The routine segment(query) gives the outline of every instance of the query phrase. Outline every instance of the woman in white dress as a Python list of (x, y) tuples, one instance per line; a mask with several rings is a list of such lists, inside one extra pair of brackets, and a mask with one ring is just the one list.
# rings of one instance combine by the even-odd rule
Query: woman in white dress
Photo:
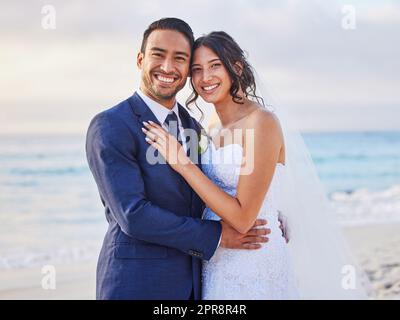
[[(214, 32), (195, 41), (191, 70), (191, 81), (194, 91), (188, 102), (189, 104), (195, 102), (199, 95), (207, 102), (213, 104), (220, 120), (221, 128), (211, 139), (202, 157), (202, 170), (190, 161), (182, 147), (175, 138), (155, 123), (146, 124), (147, 141), (159, 151), (171, 166), (175, 170), (186, 180), (207, 205), (203, 218), (218, 220), (231, 226), (241, 233), (249, 231), (257, 218), (266, 219), (270, 230), (269, 241), (256, 250), (236, 250), (219, 247), (213, 257), (203, 264), (203, 299), (287, 299), (308, 298), (307, 293), (311, 290), (314, 294), (313, 298), (318, 298), (317, 288), (299, 290), (299, 281), (288, 245), (282, 235), (278, 218), (286, 173), (286, 150), (283, 132), (276, 116), (264, 107), (263, 99), (256, 95), (256, 83), (253, 71), (239, 45), (226, 32)], [(290, 225), (291, 229), (296, 229), (296, 225)], [(307, 281), (315, 281), (307, 276)]]

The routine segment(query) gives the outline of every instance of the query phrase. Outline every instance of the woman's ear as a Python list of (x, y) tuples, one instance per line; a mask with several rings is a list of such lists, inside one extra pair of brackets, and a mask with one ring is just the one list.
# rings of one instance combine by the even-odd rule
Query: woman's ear
[(238, 76), (241, 76), (243, 71), (243, 65), (242, 63), (238, 61), (238, 62), (235, 63), (234, 67), (235, 71)]

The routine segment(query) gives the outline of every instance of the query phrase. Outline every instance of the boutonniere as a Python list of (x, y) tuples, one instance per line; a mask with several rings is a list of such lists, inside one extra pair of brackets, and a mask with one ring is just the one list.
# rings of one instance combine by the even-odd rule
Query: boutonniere
[(204, 128), (201, 128), (201, 129), (198, 135), (198, 148), (199, 154), (202, 154), (208, 149), (211, 138), (207, 133)]

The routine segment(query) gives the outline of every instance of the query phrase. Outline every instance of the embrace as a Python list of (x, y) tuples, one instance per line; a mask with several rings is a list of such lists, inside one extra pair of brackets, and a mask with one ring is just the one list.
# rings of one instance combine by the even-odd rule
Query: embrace
[[(137, 65), (141, 73), (140, 87), (131, 97), (115, 106), (96, 115), (90, 124), (87, 135), (86, 149), (89, 166), (96, 182), (109, 226), (105, 236), (97, 267), (96, 299), (178, 299), (182, 300), (241, 299), (360, 298), (364, 293), (360, 285), (351, 288), (343, 286), (341, 266), (349, 264), (336, 238), (328, 236), (329, 226), (318, 225), (325, 233), (323, 240), (318, 235), (318, 231), (305, 228), (307, 206), (286, 206), (305, 190), (296, 189), (292, 197), (282, 197), (289, 189), (285, 185), (287, 177), (289, 149), (277, 116), (266, 108), (262, 97), (256, 93), (256, 81), (254, 72), (243, 51), (231, 36), (222, 31), (212, 32), (195, 40), (190, 26), (178, 18), (165, 18), (154, 22), (145, 30), (140, 51), (137, 56)], [(221, 125), (213, 134), (204, 134), (204, 128), (187, 112), (199, 97), (214, 106)], [(176, 96), (189, 79), (193, 92), (186, 102), (187, 110), (177, 102)], [(300, 231), (313, 240), (308, 242), (299, 236)], [(288, 239), (288, 223), (293, 236)], [(206, 144), (201, 144), (200, 137), (206, 137)], [(299, 219), (285, 219), (291, 214)], [(318, 211), (315, 206), (310, 206), (310, 210)], [(315, 202), (303, 198), (304, 203)], [(304, 221), (300, 228), (296, 221)]]

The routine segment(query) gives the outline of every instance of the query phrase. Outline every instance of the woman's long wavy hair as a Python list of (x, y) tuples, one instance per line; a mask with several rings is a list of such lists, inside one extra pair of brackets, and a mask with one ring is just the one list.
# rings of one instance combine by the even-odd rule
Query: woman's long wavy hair
[[(238, 94), (240, 88), (243, 92), (245, 97), (257, 102), (265, 108), (264, 99), (256, 94), (256, 84), (253, 69), (247, 60), (245, 53), (235, 41), (234, 39), (225, 32), (221, 31), (215, 31), (204, 36), (197, 38), (193, 47), (193, 53), (200, 47), (205, 46), (214, 52), (220, 59), (227, 71), (232, 82), (230, 93), (234, 102), (242, 105), (244, 98)], [(193, 91), (186, 101), (186, 107), (190, 110), (193, 103), (202, 114), (200, 122), (204, 119), (204, 115), (202, 111), (196, 103), (199, 95), (194, 88), (193, 82), (191, 77), (190, 83)], [(241, 72), (238, 72), (238, 65), (239, 67)]]

